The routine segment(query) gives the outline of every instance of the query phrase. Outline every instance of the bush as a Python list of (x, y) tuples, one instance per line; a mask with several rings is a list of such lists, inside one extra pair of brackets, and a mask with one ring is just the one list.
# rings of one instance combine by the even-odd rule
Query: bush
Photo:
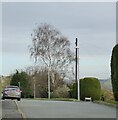
[(80, 79), (80, 98), (81, 100), (85, 100), (85, 97), (91, 97), (93, 101), (94, 100), (100, 100), (101, 92), (101, 88), (99, 80), (96, 78), (83, 78), (85, 79)]
[(113, 92), (115, 99), (115, 101), (118, 101), (118, 43), (113, 49), (112, 53), (111, 62), (111, 74), (112, 84)]
[(2, 83), (0, 79), (0, 94), (2, 91)]
[(65, 85), (62, 86), (57, 88), (57, 90), (53, 91), (51, 95), (52, 98), (69, 98), (69, 88)]
[(105, 88), (102, 88), (101, 99), (103, 101), (113, 101), (114, 99), (114, 97), (112, 91), (109, 90)]
[(77, 88), (75, 87), (77, 87), (76, 83), (75, 83), (68, 85), (68, 86), (70, 90), (69, 89), (69, 94), (70, 98), (77, 98)]

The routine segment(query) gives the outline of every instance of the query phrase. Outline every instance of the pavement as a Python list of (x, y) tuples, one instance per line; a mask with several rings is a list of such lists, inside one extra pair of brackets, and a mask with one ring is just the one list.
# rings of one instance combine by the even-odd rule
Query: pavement
[(2, 119), (2, 101), (0, 101), (0, 120)]
[(22, 114), (20, 113), (18, 108), (16, 104), (16, 101), (10, 100), (6, 100), (2, 101), (2, 116), (3, 120), (5, 118), (20, 118), (21, 119), (22, 118)]
[(118, 120), (118, 107), (117, 105), (116, 112), (116, 120)]

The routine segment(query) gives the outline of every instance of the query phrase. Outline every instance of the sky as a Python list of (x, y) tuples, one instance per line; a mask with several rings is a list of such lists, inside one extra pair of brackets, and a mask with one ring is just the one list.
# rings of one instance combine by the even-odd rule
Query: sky
[(30, 58), (30, 54), (28, 48), (28, 46), (32, 44), (31, 38), (31, 34), (34, 28), (41, 23), (48, 23), (52, 25), (59, 30), (65, 36), (70, 40), (71, 44), (71, 50), (75, 53), (75, 39), (78, 38), (79, 40), (79, 74), (80, 78), (85, 77), (96, 77), (101, 79), (105, 79), (110, 77), (110, 62), (112, 49), (116, 42), (116, 3), (114, 2), (57, 2), (44, 2), (46, 3), (40, 2), (2, 2), (2, 34), (0, 38), (2, 38), (2, 49), (0, 49), (0, 54), (1, 58), (0, 61), (2, 64), (2, 70), (0, 70), (0, 74), (5, 75), (9, 75), (13, 73), (17, 69), (22, 69), (26, 67), (34, 64)]

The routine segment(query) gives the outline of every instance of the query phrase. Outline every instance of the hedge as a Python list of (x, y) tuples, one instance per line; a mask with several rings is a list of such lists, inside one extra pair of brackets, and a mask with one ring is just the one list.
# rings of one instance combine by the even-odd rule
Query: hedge
[(91, 97), (93, 101), (94, 100), (100, 100), (101, 94), (101, 86), (99, 80), (96, 78), (82, 78), (84, 79), (80, 79), (80, 98), (81, 100), (85, 100), (85, 97)]

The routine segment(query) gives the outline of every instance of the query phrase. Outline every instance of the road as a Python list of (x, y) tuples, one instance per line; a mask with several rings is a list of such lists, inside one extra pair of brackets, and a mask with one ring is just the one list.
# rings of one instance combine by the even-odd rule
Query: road
[(27, 118), (116, 118), (116, 109), (115, 107), (111, 107), (103, 105), (96, 104), (91, 102), (78, 102), (56, 101), (49, 101), (33, 100), (29, 100), (23, 99), (22, 101), (17, 103), (19, 107), (19, 109), (23, 112), (23, 116)]

